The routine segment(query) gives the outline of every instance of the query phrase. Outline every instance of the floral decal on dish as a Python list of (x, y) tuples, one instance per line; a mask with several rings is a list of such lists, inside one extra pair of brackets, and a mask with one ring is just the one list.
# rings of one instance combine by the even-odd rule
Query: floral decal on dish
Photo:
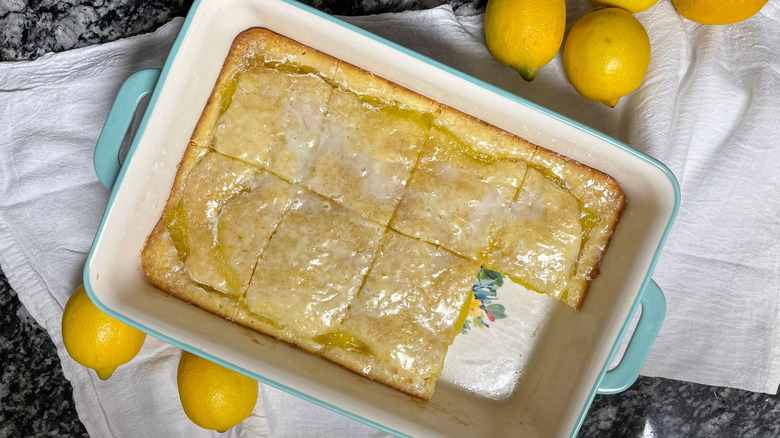
[(461, 333), (466, 334), (472, 327), (489, 328), (491, 324), (497, 320), (506, 318), (505, 310), (504, 306), (495, 302), (498, 300), (497, 293), (498, 289), (503, 285), (503, 276), (501, 273), (487, 269), (483, 265), (472, 287), (473, 295), (468, 314), (461, 328)]

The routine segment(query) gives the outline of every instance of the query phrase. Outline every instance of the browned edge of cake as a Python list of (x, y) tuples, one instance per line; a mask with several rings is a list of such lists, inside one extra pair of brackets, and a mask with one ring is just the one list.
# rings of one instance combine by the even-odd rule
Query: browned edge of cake
[[(529, 163), (531, 167), (547, 169), (554, 177), (555, 182), (567, 189), (577, 200), (586, 222), (592, 225), (582, 244), (565, 302), (574, 309), (579, 309), (585, 300), (591, 281), (599, 275), (601, 263), (626, 204), (626, 197), (618, 182), (611, 176), (558, 153), (539, 147)], [(594, 213), (598, 218), (593, 218)]]

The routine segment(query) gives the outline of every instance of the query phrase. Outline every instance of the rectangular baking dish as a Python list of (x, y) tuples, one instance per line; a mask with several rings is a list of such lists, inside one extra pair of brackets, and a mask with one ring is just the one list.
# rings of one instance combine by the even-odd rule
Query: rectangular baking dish
[[(633, 383), (659, 330), (666, 309), (662, 293), (650, 277), (679, 205), (679, 186), (667, 167), (625, 145), (552, 112), (296, 2), (275, 0), (196, 0), (162, 70), (140, 71), (124, 82), (94, 152), (97, 176), (113, 191), (83, 272), (87, 293), (102, 310), (161, 339), (355, 419), (400, 436), (575, 436), (595, 394), (621, 391)], [(580, 311), (506, 281), (497, 291), (507, 317), (458, 336), (447, 356), (444, 373), (431, 400), (426, 403), (359, 376), (329, 362), (226, 321), (162, 293), (143, 278), (140, 259), (141, 248), (161, 214), (181, 158), (234, 37), (250, 27), (264, 27), (360, 67), (611, 175), (622, 185), (628, 203), (602, 265), (602, 273), (592, 284), (588, 298)], [(148, 93), (152, 95), (122, 167), (116, 155), (140, 99)], [(621, 363), (611, 371), (607, 369), (640, 304), (643, 311)]]

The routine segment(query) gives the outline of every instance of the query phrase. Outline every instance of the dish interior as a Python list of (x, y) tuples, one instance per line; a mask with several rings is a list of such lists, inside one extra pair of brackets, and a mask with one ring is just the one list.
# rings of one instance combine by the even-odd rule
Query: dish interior
[[(675, 194), (667, 174), (658, 165), (596, 133), (577, 126), (545, 110), (524, 103), (504, 93), (493, 93), (476, 81), (436, 65), (318, 13), (287, 2), (226, 0), (196, 3), (157, 87), (141, 137), (137, 138), (119, 178), (88, 262), (90, 289), (102, 306), (134, 325), (192, 351), (197, 351), (254, 377), (394, 433), (413, 435), (464, 436), (479, 435), (569, 436), (649, 270), (674, 208)], [(444, 371), (432, 399), (427, 403), (354, 374), (334, 364), (224, 320), (160, 292), (144, 279), (139, 257), (146, 238), (160, 217), (184, 150), (235, 36), (249, 27), (264, 27), (372, 72), (394, 82), (613, 176), (622, 186), (628, 202), (595, 281), (581, 310), (575, 310), (549, 297), (528, 291), (506, 279), (496, 294), (507, 318), (491, 321), (488, 328), (470, 327), (467, 333), (458, 335), (446, 358)]]

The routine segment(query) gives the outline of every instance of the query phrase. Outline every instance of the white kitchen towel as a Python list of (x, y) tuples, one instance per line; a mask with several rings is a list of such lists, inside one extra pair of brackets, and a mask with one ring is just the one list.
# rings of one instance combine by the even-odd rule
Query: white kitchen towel
[[(683, 199), (679, 215), (653, 277), (666, 293), (669, 313), (642, 374), (775, 393), (780, 382), (780, 333), (777, 326), (780, 289), (780, 146), (780, 9), (773, 1), (749, 21), (729, 26), (703, 26), (681, 19), (669, 1), (665, 0), (637, 16), (649, 32), (653, 54), (645, 83), (613, 109), (581, 98), (566, 80), (559, 55), (528, 84), (511, 70), (495, 62), (484, 46), (481, 14), (455, 15), (447, 6), (426, 11), (347, 18), (350, 22), (615, 137), (667, 164), (680, 181)], [(175, 370), (180, 350), (149, 337), (140, 355), (105, 382), (70, 360), (62, 345), (59, 327), (62, 307), (80, 281), (85, 258), (109, 196), (97, 179), (92, 166), (93, 148), (114, 97), (123, 79), (139, 69), (161, 66), (182, 23), (180, 18), (152, 34), (42, 57), (36, 61), (0, 64), (0, 265), (30, 314), (48, 331), (58, 349), (66, 377), (72, 382), (78, 414), (92, 436), (212, 436), (191, 424), (181, 411), (175, 386)], [(226, 436), (309, 436), (318, 432), (333, 436), (383, 436), (380, 432), (265, 386), (253, 416)], [(569, 26), (590, 8), (586, 0), (569, 1)]]
[[(99, 380), (93, 372), (77, 364), (68, 356), (61, 339), (60, 321), (65, 303), (81, 279), (85, 259), (108, 199), (108, 192), (97, 180), (91, 165), (94, 145), (115, 95), (124, 77), (139, 69), (161, 66), (181, 25), (180, 20), (153, 34), (114, 43), (45, 56), (37, 61), (0, 64), (0, 265), (27, 310), (48, 332), (57, 348), (65, 376), (72, 384), (76, 409), (89, 434), (95, 437), (210, 437), (218, 434), (195, 427), (182, 412), (176, 387), (176, 370), (181, 350), (149, 336), (139, 355), (128, 364), (122, 366), (106, 381)], [(250, 418), (239, 427), (231, 429), (225, 436), (241, 437), (270, 436), (261, 401)]]
[[(760, 13), (746, 21), (728, 26), (703, 26), (681, 18), (668, 0), (660, 0), (654, 7), (636, 15), (647, 30), (651, 43), (651, 63), (643, 85), (613, 108), (581, 98), (566, 79), (560, 54), (541, 70), (534, 81), (528, 84), (509, 68), (499, 65), (487, 51), (484, 41), (481, 15), (455, 16), (445, 7), (425, 13), (351, 18), (352, 23), (607, 134), (665, 163), (679, 179), (682, 197), (680, 210), (653, 276), (667, 298), (667, 317), (641, 374), (776, 394), (780, 379), (780, 2), (769, 2)], [(588, 1), (567, 1), (567, 28), (592, 8)]]

